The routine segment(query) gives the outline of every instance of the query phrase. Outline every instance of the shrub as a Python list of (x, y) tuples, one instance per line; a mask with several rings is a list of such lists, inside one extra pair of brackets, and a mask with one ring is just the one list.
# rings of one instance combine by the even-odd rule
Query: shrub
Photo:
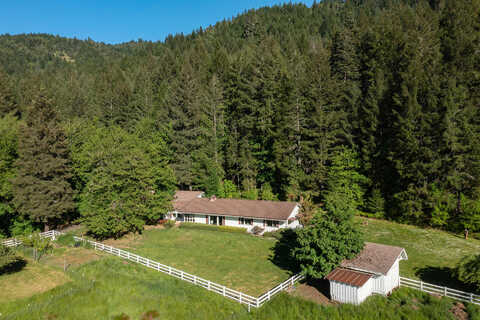
[(24, 246), (33, 248), (33, 258), (35, 262), (38, 262), (43, 255), (49, 252), (52, 248), (52, 244), (50, 238), (42, 238), (39, 233), (35, 233), (31, 235), (23, 237), (22, 241)]
[(265, 229), (258, 226), (254, 226), (251, 230), (251, 234), (252, 233), (255, 235), (260, 235), (264, 230)]
[(76, 247), (77, 245), (77, 241), (75, 241), (74, 236), (71, 234), (66, 234), (59, 236), (56, 240), (57, 243), (64, 246), (71, 247)]
[(468, 285), (474, 286), (478, 290), (480, 290), (480, 254), (475, 256), (468, 256), (463, 259), (457, 267), (455, 271), (457, 278), (462, 282)]
[(283, 237), (282, 236), (284, 230), (275, 230), (277, 231), (265, 232), (264, 231), (263, 236), (266, 237), (271, 237), (276, 239), (279, 240)]
[(182, 223), (179, 228), (184, 228), (202, 230), (217, 231), (224, 232), (243, 233), (247, 233), (246, 229), (244, 228), (228, 226), (220, 226), (203, 224), (191, 223), (185, 222), (187, 223)]
[(164, 227), (168, 229), (169, 229), (175, 226), (175, 221), (173, 220), (169, 220), (164, 223), (163, 224)]

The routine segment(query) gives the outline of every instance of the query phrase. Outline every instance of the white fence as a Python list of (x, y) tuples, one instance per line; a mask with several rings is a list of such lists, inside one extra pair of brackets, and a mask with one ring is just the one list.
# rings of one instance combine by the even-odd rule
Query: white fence
[[(75, 240), (89, 243), (95, 250), (99, 250), (119, 257), (142, 265), (147, 267), (199, 286), (245, 305), (247, 305), (249, 312), (251, 307), (259, 308), (267, 301), (274, 297), (278, 293), (293, 286), (297, 282), (305, 277), (299, 274), (293, 276), (257, 298), (229, 288), (183, 271), (140, 256), (121, 249), (120, 249), (80, 237), (74, 236)], [(48, 237), (54, 239), (64, 233), (53, 230), (39, 234), (43, 237)], [(6, 246), (16, 246), (21, 244), (21, 241), (14, 239), (1, 242)]]
[(432, 294), (436, 295), (445, 296), (457, 300), (471, 303), (475, 304), (480, 305), (480, 295), (475, 294), (453, 289), (432, 284), (421, 281), (411, 279), (403, 277), (400, 277), (400, 285), (403, 286), (423, 291)]
[[(23, 243), (19, 240), (15, 238), (14, 239), (10, 239), (2, 241), (1, 244), (7, 247), (14, 247), (19, 245)], [(55, 235), (57, 234), (61, 234), (59, 232), (55, 230), (51, 230), (46, 232), (40, 233), (40, 237), (43, 238), (51, 238), (55, 239)]]

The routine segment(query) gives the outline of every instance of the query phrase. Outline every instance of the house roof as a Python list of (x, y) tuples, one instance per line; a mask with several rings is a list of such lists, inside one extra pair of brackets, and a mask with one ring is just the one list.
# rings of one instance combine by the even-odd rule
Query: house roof
[(386, 275), (399, 257), (404, 260), (408, 259), (407, 255), (404, 248), (374, 243), (366, 242), (363, 250), (354, 258), (349, 260), (345, 260), (341, 263), (341, 267), (361, 271)]
[(365, 273), (357, 271), (340, 268), (336, 268), (326, 276), (326, 279), (351, 285), (356, 287), (360, 287), (364, 285), (372, 276), (372, 274)]
[(174, 198), (173, 205), (175, 210), (177, 210), (185, 205), (189, 202), (200, 197), (205, 193), (201, 191), (176, 191)]
[(196, 197), (188, 201), (177, 201), (180, 199), (174, 200), (174, 207), (177, 212), (184, 213), (190, 213), (213, 214), (227, 216), (234, 216), (252, 218), (257, 218), (275, 220), (287, 220), (297, 204), (293, 202), (256, 200), (232, 199), (219, 199), (211, 200), (207, 198), (196, 198)]

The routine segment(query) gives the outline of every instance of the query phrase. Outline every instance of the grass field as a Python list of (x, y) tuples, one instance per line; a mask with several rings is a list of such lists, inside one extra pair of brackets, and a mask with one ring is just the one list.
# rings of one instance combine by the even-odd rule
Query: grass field
[(460, 289), (465, 290), (471, 290), (471, 288), (466, 288), (452, 278), (451, 271), (464, 256), (478, 254), (480, 253), (480, 240), (474, 239), (465, 240), (461, 236), (438, 230), (432, 229), (423, 229), (418, 227), (390, 222), (382, 220), (366, 219), (361, 218), (362, 221), (368, 221), (368, 225), (362, 226), (367, 241), (375, 242), (403, 247), (406, 249), (409, 260), (400, 262), (400, 272), (402, 276), (418, 279), (428, 282)]
[[(258, 310), (248, 313), (244, 306), (205, 290), (133, 263), (96, 253), (92, 249), (59, 247), (37, 264), (30, 263), (18, 273), (0, 275), (0, 319), (114, 319), (122, 314), (127, 316), (121, 319), (333, 319), (455, 319), (452, 312), (456, 303), (449, 299), (442, 299), (404, 288), (398, 290), (389, 298), (374, 296), (358, 307), (349, 305), (333, 306), (323, 306), (286, 294), (281, 294)], [(275, 244), (274, 240), (233, 233), (184, 229), (148, 230), (141, 236), (131, 236), (112, 242), (119, 247), (126, 247), (143, 255), (188, 271), (200, 273), (207, 279), (221, 283), (230, 281), (232, 286), (254, 286), (259, 291), (271, 285), (264, 282), (260, 285), (255, 284), (256, 279), (267, 276), (274, 285), (289, 274), (270, 261), (271, 249)], [(410, 260), (402, 263), (402, 273), (413, 278), (417, 270), (424, 270), (426, 266), (442, 268), (454, 265), (462, 255), (471, 253), (478, 249), (478, 241), (466, 241), (451, 234), (381, 221), (370, 220), (368, 225), (364, 227), (368, 240), (404, 246), (409, 253)], [(455, 308), (474, 320), (480, 320), (480, 307), (467, 304), (465, 309)], [(238, 270), (238, 277), (218, 279), (222, 272)], [(65, 274), (62, 268), (66, 261), (71, 266)], [(428, 246), (428, 253), (422, 258), (423, 246)], [(458, 252), (456, 256), (448, 255), (449, 249)], [(142, 317), (148, 312), (158, 317)], [(443, 251), (446, 242), (451, 246)], [(250, 273), (240, 269), (254, 270)]]
[(142, 235), (135, 238), (129, 237), (116, 241), (107, 242), (115, 247), (123, 247), (140, 255), (198, 276), (253, 296), (258, 296), (290, 277), (290, 272), (276, 265), (270, 260), (275, 243), (274, 239), (267, 239), (246, 234), (179, 228), (146, 230)]
[[(241, 305), (208, 291), (135, 264), (122, 261), (114, 257), (105, 257), (100, 260), (91, 262), (68, 271), (70, 281), (49, 291), (24, 299), (0, 303), (0, 319), (10, 320), (51, 319), (187, 319), (253, 319), (264, 320), (313, 319), (455, 319), (450, 311), (454, 305), (454, 301), (432, 297), (414, 290), (404, 289), (397, 290), (390, 298), (375, 296), (370, 298), (360, 306), (343, 305), (339, 306), (322, 306), (285, 294), (281, 294), (258, 310), (254, 310), (250, 313)], [(480, 308), (468, 305), (464, 311), (473, 320), (480, 320)], [(147, 312), (158, 316), (150, 318), (143, 317)]]

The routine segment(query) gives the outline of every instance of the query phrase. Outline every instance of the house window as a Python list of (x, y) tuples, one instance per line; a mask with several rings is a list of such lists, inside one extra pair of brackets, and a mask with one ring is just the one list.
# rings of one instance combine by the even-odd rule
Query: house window
[(186, 222), (195, 222), (195, 215), (191, 214), (186, 214), (184, 215), (185, 221)]
[(239, 224), (244, 225), (253, 225), (253, 219), (241, 218), (239, 218)]
[(269, 227), (277, 227), (278, 229), (279, 225), (279, 221), (271, 220), (265, 220), (265, 225)]

